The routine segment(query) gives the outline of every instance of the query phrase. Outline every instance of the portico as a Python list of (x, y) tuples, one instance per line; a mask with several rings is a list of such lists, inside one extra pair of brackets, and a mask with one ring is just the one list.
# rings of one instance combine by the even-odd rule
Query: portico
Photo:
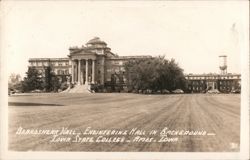
[(71, 70), (72, 74), (72, 77), (71, 82), (74, 84), (81, 85), (94, 84), (95, 82), (95, 58), (72, 58), (71, 62), (72, 66)]

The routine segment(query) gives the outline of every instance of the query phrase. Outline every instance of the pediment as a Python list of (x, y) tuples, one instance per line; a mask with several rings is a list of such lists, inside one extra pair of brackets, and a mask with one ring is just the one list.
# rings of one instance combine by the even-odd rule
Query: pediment
[(76, 51), (70, 54), (71, 56), (78, 55), (97, 55), (95, 54), (97, 53), (86, 50), (80, 50)]
[(96, 53), (89, 51), (83, 50), (79, 50), (70, 54), (71, 59), (74, 59), (72, 60), (77, 59), (90, 59), (95, 60), (97, 55)]

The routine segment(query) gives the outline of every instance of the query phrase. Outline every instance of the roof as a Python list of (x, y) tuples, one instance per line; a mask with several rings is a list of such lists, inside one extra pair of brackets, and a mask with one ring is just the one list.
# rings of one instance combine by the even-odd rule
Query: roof
[(153, 57), (148, 55), (145, 55), (141, 56), (118, 56), (110, 58), (112, 60), (116, 60), (114, 59), (118, 60), (131, 59), (144, 59), (153, 58)]
[(94, 38), (90, 40), (85, 44), (105, 44), (106, 46), (106, 42), (102, 41), (101, 41), (99, 37), (94, 37)]
[(93, 52), (87, 48), (80, 48), (82, 49), (78, 49), (71, 52), (70, 54), (76, 54), (82, 52), (82, 51), (86, 54), (95, 54), (97, 53)]
[(186, 74), (185, 77), (202, 77), (206, 76), (204, 77), (217, 76), (237, 76), (242, 74), (236, 73), (229, 73), (225, 74), (211, 73), (204, 73), (202, 74)]
[(29, 58), (28, 62), (29, 60), (29, 62), (34, 61), (67, 61), (70, 59), (68, 58)]

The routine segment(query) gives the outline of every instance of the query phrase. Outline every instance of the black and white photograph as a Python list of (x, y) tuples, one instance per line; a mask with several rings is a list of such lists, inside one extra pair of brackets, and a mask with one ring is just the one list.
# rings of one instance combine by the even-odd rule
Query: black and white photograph
[(1, 7), (0, 25), (1, 95), (1, 148), (0, 159), (137, 159), (249, 159), (249, 1), (218, 1), (213, 1), (53, 1), (0, 1)]

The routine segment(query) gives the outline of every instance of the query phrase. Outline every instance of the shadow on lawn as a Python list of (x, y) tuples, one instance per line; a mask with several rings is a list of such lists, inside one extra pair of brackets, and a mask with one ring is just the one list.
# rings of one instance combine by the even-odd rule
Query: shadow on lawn
[(57, 104), (50, 104), (38, 103), (34, 103), (20, 102), (8, 102), (8, 105), (11, 106), (63, 106), (65, 105)]

